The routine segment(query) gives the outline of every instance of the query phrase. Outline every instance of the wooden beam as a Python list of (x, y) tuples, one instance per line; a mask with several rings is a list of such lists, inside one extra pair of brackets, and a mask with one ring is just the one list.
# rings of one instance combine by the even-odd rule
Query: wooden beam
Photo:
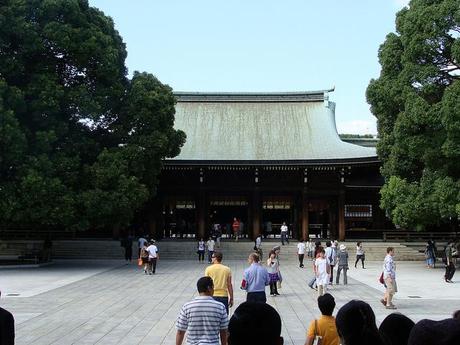
[(338, 198), (338, 224), (339, 230), (338, 228), (339, 236), (339, 241), (344, 241), (345, 239), (345, 207), (344, 209), (345, 203), (345, 192), (343, 191), (342, 190)]

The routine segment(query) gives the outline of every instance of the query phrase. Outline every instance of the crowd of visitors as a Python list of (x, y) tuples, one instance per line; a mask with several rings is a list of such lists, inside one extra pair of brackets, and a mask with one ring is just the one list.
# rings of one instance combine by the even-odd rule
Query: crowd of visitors
[[(318, 297), (317, 301), (321, 316), (311, 321), (307, 328), (305, 345), (319, 344), (326, 345), (457, 345), (460, 338), (460, 310), (455, 312), (452, 318), (436, 321), (424, 319), (415, 324), (410, 318), (398, 313), (389, 314), (382, 322), (378, 329), (374, 312), (369, 304), (360, 300), (352, 300), (342, 306), (334, 318), (333, 313), (336, 305), (334, 297), (329, 292)], [(199, 295), (182, 307), (176, 322), (176, 345), (181, 345), (187, 332), (187, 344), (234, 345), (283, 345), (283, 339), (281, 335), (281, 317), (273, 307), (265, 303), (265, 299), (260, 298), (248, 300), (238, 306), (229, 321), (225, 306), (213, 298), (215, 288), (212, 277), (206, 276), (198, 279), (197, 286)], [(254, 278), (259, 276), (260, 272), (258, 268), (253, 270)], [(257, 266), (256, 258), (252, 257), (249, 261)], [(248, 278), (246, 271), (244, 278)]]

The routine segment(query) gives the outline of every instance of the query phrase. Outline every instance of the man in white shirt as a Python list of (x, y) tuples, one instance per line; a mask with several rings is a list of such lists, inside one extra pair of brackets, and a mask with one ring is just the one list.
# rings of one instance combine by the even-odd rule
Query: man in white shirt
[(394, 256), (394, 247), (387, 247), (387, 254), (384, 260), (383, 269), (383, 278), (385, 283), (386, 289), (384, 297), (381, 301), (385, 305), (387, 309), (397, 309), (392, 302), (393, 296), (397, 292), (396, 275), (395, 271), (396, 267), (393, 256)]
[(299, 267), (301, 268), (305, 267), (304, 266), (303, 262), (305, 253), (306, 246), (303, 239), (300, 239), (300, 240), (297, 246), (297, 251), (299, 263)]
[(149, 256), (149, 260), (148, 271), (149, 275), (155, 274), (157, 261), (159, 258), (158, 249), (156, 245), (155, 246), (156, 241), (152, 239), (151, 241), (150, 239), (150, 244), (147, 248), (147, 251)]
[(280, 229), (281, 231), (281, 238), (282, 244), (283, 246), (285, 241), (286, 242), (289, 244), (288, 235), (288, 228), (285, 222), (284, 221)]
[(208, 263), (212, 263), (212, 256), (214, 252), (215, 242), (212, 238), (213, 237), (209, 237), (208, 241), (206, 242), (208, 253)]

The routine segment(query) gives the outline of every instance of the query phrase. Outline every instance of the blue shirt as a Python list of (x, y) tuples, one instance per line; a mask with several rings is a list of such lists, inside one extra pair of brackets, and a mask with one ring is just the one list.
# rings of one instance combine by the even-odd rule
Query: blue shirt
[(258, 292), (265, 291), (265, 286), (269, 285), (270, 279), (269, 281), (269, 276), (268, 272), (265, 267), (263, 267), (258, 263), (252, 263), (251, 266), (244, 271), (244, 279), (246, 282), (246, 288), (247, 292)]

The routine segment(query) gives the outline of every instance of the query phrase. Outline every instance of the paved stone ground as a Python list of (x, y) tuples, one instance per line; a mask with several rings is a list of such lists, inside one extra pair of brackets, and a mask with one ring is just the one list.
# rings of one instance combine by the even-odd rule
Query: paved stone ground
[[(174, 344), (175, 334), (174, 323), (181, 305), (196, 295), (195, 282), (203, 273), (206, 265), (188, 261), (160, 261), (156, 276), (145, 276), (135, 264), (127, 265), (120, 261), (58, 261), (54, 265), (40, 268), (0, 269), (0, 287), (3, 297), (0, 304), (13, 313), (16, 319), (17, 344), (144, 344), (161, 345)], [(423, 263), (398, 263), (398, 282), (400, 291), (395, 301), (400, 311), (416, 321), (423, 318), (439, 319), (448, 318), (455, 309), (460, 309), (460, 281), (454, 277), (455, 284), (446, 284), (442, 280), (443, 269), (430, 270), (423, 267)], [(311, 275), (311, 267), (300, 269), (293, 262), (281, 266), (284, 279), (280, 297), (269, 297), (269, 303), (277, 309), (282, 318), (285, 344), (304, 345), (305, 332), (309, 322), (320, 314), (316, 306), (316, 293), (306, 285), (306, 281)], [(380, 305), (381, 288), (377, 282), (382, 263), (370, 262), (366, 270), (351, 268), (348, 286), (333, 286), (330, 292), (335, 296), (338, 308), (351, 299), (361, 299), (371, 304), (380, 323), (389, 312)], [(226, 262), (234, 271), (234, 284), (238, 287), (246, 261)], [(237, 305), (245, 300), (245, 294), (236, 287), (235, 301)]]

